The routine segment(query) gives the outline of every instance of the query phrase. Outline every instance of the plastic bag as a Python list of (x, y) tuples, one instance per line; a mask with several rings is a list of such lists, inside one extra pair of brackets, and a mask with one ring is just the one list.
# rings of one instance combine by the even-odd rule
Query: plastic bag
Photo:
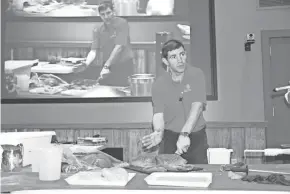
[(129, 165), (128, 163), (124, 162), (113, 157), (99, 150), (97, 150), (93, 153), (89, 153), (75, 154), (68, 148), (70, 147), (64, 147), (62, 162), (62, 169), (61, 167), (62, 172), (67, 173), (77, 172), (82, 171), (88, 171), (92, 170), (99, 169), (114, 167), (125, 167)]

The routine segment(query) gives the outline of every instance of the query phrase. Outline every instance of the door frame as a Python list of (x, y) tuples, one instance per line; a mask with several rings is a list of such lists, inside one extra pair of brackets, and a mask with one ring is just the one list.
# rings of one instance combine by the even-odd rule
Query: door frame
[[(262, 59), (262, 64), (263, 80), (263, 84), (264, 104), (264, 114), (265, 120), (268, 124), (267, 125), (269, 128), (269, 123), (272, 117), (272, 106), (271, 99), (269, 96), (271, 95), (271, 91), (267, 89), (270, 87), (270, 76), (271, 58), (270, 54), (271, 50), (270, 40), (273, 38), (288, 37), (290, 37), (290, 29), (282, 29), (280, 30), (262, 30), (261, 33), (261, 39)], [(267, 130), (265, 131), (266, 137), (266, 148), (267, 146)]]

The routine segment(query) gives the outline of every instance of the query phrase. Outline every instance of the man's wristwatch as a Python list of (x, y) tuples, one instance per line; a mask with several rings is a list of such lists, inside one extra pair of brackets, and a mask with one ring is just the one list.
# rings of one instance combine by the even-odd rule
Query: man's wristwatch
[(82, 61), (82, 64), (86, 66), (87, 66), (89, 65), (85, 62), (87, 61)]
[(109, 69), (111, 68), (107, 65), (104, 65), (103, 68), (105, 69)]
[(180, 132), (180, 135), (185, 137), (189, 137), (189, 134), (191, 133), (185, 132)]

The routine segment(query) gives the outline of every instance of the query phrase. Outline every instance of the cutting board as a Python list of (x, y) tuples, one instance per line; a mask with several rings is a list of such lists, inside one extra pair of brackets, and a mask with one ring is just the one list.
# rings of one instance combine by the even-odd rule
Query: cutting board
[[(156, 172), (164, 172), (164, 171), (156, 169), (152, 170), (145, 169), (142, 167), (131, 165), (125, 167), (124, 168), (132, 170), (138, 172), (146, 174), (150, 174)], [(200, 171), (204, 169), (200, 167), (193, 167), (192, 169), (188, 170), (178, 170), (180, 171), (176, 170), (177, 171), (170, 170), (166, 170), (166, 172), (185, 172)]]

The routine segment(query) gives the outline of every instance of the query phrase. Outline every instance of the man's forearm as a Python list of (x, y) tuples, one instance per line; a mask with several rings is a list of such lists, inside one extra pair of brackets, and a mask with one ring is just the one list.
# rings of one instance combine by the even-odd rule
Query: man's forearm
[(159, 113), (158, 115), (158, 113), (154, 115), (153, 118), (153, 127), (154, 131), (163, 132), (164, 130), (164, 123), (163, 114)]
[(94, 60), (96, 56), (96, 50), (91, 50), (88, 55), (86, 59), (86, 62), (84, 62), (88, 65), (90, 65)]
[(123, 46), (121, 45), (115, 45), (114, 49), (113, 50), (110, 55), (110, 56), (106, 62), (105, 64), (109, 66), (110, 66), (115, 63), (120, 55), (121, 51), (123, 50)]
[(197, 102), (196, 103), (192, 103), (191, 109), (188, 117), (187, 120), (182, 129), (181, 132), (187, 132), (189, 133), (194, 132), (195, 127), (199, 118), (201, 115), (203, 111), (203, 103)]

